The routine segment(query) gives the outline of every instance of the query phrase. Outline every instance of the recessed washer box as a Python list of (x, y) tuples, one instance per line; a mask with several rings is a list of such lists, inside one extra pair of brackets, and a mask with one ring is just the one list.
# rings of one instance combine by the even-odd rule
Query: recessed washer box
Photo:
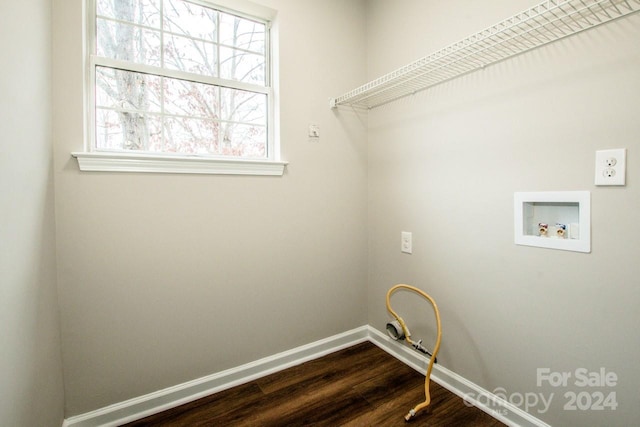
[(559, 191), (557, 192), (514, 192), (514, 226), (515, 244), (589, 253), (591, 249), (590, 242), (590, 191)]

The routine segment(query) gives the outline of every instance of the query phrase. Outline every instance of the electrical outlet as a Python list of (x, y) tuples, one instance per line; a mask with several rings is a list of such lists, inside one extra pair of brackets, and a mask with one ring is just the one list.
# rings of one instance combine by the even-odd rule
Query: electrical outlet
[(405, 231), (401, 232), (401, 252), (411, 254), (412, 252), (412, 233), (410, 232), (403, 232)]
[(626, 164), (626, 149), (613, 149), (611, 150), (604, 150), (596, 151), (595, 181), (595, 185), (600, 186), (625, 186)]

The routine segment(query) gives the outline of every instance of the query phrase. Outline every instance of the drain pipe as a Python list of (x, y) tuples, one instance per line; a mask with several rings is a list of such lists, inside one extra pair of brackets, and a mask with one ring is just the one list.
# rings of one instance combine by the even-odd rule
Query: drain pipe
[[(439, 311), (435, 302), (432, 297), (416, 287), (404, 284), (397, 284), (388, 291), (386, 297), (386, 305), (388, 312), (397, 320), (387, 323), (387, 332), (392, 339), (397, 340), (402, 340), (406, 339), (407, 343), (411, 345), (417, 350), (422, 352), (430, 356), (425, 379), (425, 401), (412, 408), (405, 417), (406, 422), (410, 420), (421, 410), (428, 406), (431, 400), (429, 387), (430, 383), (430, 377), (434, 362), (436, 361), (436, 356), (439, 350), (441, 339), (441, 324)], [(432, 354), (427, 351), (422, 345), (422, 340), (415, 342), (411, 340), (409, 330), (404, 321), (391, 307), (390, 302), (391, 295), (399, 289), (405, 289), (416, 293), (428, 300), (431, 304), (435, 314), (437, 326), (437, 337), (434, 349)]]

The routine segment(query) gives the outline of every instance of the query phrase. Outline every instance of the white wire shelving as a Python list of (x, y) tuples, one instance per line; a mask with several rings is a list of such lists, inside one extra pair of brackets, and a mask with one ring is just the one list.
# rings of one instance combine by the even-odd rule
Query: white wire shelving
[(555, 41), (640, 11), (640, 0), (547, 0), (496, 24), (370, 82), (330, 101), (331, 109), (343, 105), (371, 109), (444, 82), (497, 62)]

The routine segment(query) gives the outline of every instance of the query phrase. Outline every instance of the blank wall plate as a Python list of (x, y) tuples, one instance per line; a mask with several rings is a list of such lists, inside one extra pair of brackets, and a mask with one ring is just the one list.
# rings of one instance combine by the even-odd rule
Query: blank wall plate
[(600, 186), (624, 186), (626, 183), (626, 149), (621, 149), (601, 150), (596, 152), (595, 177), (595, 185)]
[(413, 253), (412, 252), (412, 233), (403, 231), (401, 233), (401, 252), (409, 254)]

